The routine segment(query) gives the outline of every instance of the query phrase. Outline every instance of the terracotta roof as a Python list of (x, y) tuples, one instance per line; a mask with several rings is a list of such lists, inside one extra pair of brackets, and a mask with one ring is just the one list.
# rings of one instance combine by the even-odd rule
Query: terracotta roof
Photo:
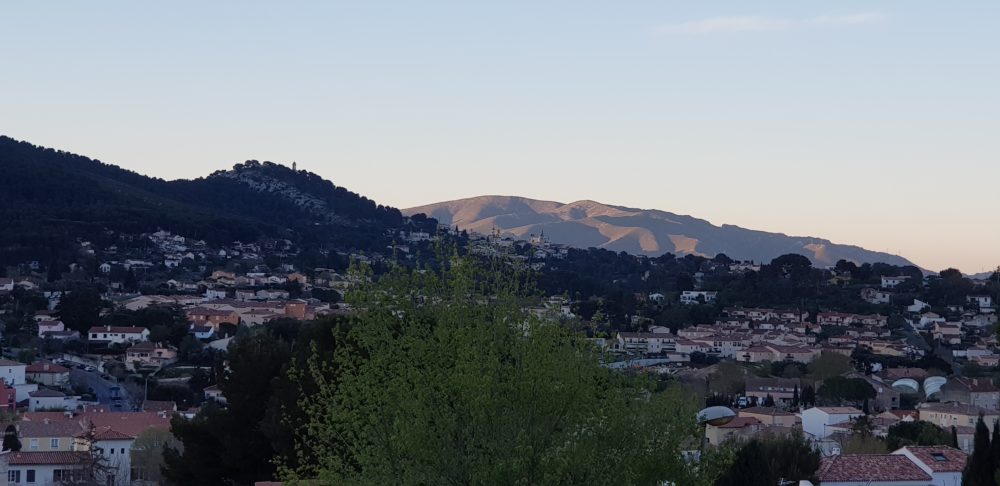
[(773, 407), (751, 407), (739, 411), (740, 414), (755, 414), (759, 415), (780, 416), (790, 416), (795, 414)]
[[(117, 440), (130, 440), (135, 439), (135, 437), (115, 430), (107, 426), (96, 427), (94, 431), (94, 440), (100, 441)], [(77, 434), (77, 437), (85, 436), (87, 431)]]
[(96, 427), (109, 427), (119, 432), (136, 438), (143, 432), (152, 428), (169, 429), (171, 414), (152, 412), (121, 412), (99, 411), (89, 411), (76, 414), (71, 418), (67, 418), (63, 412), (25, 412), (22, 421), (42, 421), (46, 418), (53, 422), (58, 421), (72, 421), (84, 424), (92, 423)]
[(49, 362), (38, 362), (26, 367), (26, 373), (69, 373), (71, 369)]
[(71, 420), (60, 420), (56, 421), (21, 421), (16, 425), (21, 438), (73, 437), (84, 429), (78, 422)]
[(49, 397), (53, 398), (60, 397), (65, 397), (66, 395), (65, 393), (53, 390), (47, 389), (41, 389), (29, 393), (29, 396), (33, 398), (36, 397), (40, 397), (44, 398)]
[(15, 361), (4, 359), (0, 359), (0, 366), (27, 366), (23, 363), (22, 363)]
[(962, 404), (953, 402), (947, 403), (928, 403), (918, 409), (921, 412), (926, 411), (942, 413), (949, 413), (973, 416), (983, 415), (986, 416), (995, 416), (1000, 415), (997, 410), (988, 410), (977, 406)]
[(890, 481), (931, 481), (932, 477), (925, 472), (908, 458), (902, 455), (880, 454), (865, 454), (863, 455), (840, 455), (824, 458), (816, 475), (820, 482), (844, 482), (857, 481), (861, 482)]
[(964, 377), (959, 377), (952, 380), (955, 382), (963, 385), (971, 391), (969, 392), (997, 392), (998, 390), (989, 379), (972, 378)]
[(909, 446), (903, 448), (896, 452), (908, 451), (912, 454), (934, 472), (960, 472), (964, 470), (968, 457), (966, 453), (960, 450), (949, 447), (939, 446)]
[(11, 452), (7, 456), (10, 465), (63, 465), (80, 464), (86, 462), (91, 456), (85, 452), (59, 451), (45, 452)]
[(735, 417), (733, 420), (725, 424), (717, 426), (719, 428), (743, 428), (748, 426), (759, 425), (763, 424), (756, 418), (752, 417)]
[(168, 412), (173, 412), (177, 410), (177, 404), (173, 401), (163, 401), (145, 400), (142, 405), (142, 411), (149, 412), (159, 412), (163, 411)]

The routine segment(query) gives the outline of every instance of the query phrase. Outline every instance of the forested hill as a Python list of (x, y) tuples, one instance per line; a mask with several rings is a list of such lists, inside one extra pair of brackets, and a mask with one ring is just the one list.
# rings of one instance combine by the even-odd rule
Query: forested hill
[(53, 256), (45, 253), (64, 249), (78, 238), (98, 242), (112, 232), (135, 234), (163, 229), (214, 243), (227, 243), (235, 240), (252, 241), (262, 236), (289, 238), (295, 241), (349, 249), (372, 249), (386, 244), (386, 231), (404, 223), (398, 209), (383, 206), (306, 171), (295, 171), (275, 163), (249, 161), (199, 179), (170, 181), (149, 177), (89, 158), (0, 136), (0, 229), (0, 264), (16, 263), (31, 259), (47, 259)]

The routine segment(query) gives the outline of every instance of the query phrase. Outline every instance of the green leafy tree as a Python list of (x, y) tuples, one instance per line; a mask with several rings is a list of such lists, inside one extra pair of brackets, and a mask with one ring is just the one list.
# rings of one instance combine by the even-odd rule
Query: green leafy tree
[(731, 466), (716, 483), (716, 486), (741, 486), (746, 485), (773, 486), (781, 480), (797, 482), (801, 480), (812, 480), (820, 464), (820, 456), (799, 433), (786, 437), (750, 440), (740, 447)]
[(82, 287), (73, 290), (61, 298), (57, 308), (58, 316), (69, 329), (85, 332), (91, 327), (97, 324), (104, 304), (97, 290), (91, 287)]
[(876, 396), (876, 391), (869, 383), (862, 379), (858, 378), (847, 378), (840, 376), (835, 376), (824, 381), (817, 393), (819, 397), (828, 402), (840, 404), (840, 403), (849, 402), (857, 406), (862, 404), (867, 399), (874, 399)]
[(661, 392), (645, 377), (618, 373), (601, 366), (593, 345), (553, 323), (536, 319), (521, 310), (528, 294), (522, 275), (511, 275), (501, 267), (484, 269), (456, 257), (444, 274), (396, 271), (348, 298), (360, 315), (345, 338), (352, 344), (339, 347), (331, 368), (323, 350), (317, 349), (307, 368), (295, 370), (317, 384), (316, 391), (301, 401), (307, 421), (295, 439), (301, 453), (314, 456), (316, 462), (285, 470), (286, 479), (301, 477), (334, 484), (675, 484), (708, 485), (718, 476), (711, 453), (696, 464), (683, 460), (682, 451), (697, 447), (701, 432), (694, 422), (695, 403), (673, 387)]
[(825, 352), (808, 364), (807, 367), (810, 376), (818, 380), (824, 380), (847, 373), (852, 370), (851, 358), (838, 353)]
[(177, 484), (203, 485), (232, 483), (249, 484), (255, 481), (273, 478), (275, 470), (272, 460), (275, 454), (270, 440), (260, 430), (260, 424), (264, 418), (275, 381), (290, 357), (288, 345), (270, 335), (263, 329), (253, 329), (241, 334), (231, 343), (228, 352), (228, 372), (223, 373), (219, 385), (227, 401), (227, 409), (207, 406), (192, 421), (176, 416), (171, 422), (171, 431), (182, 444), (182, 448), (167, 447), (164, 451), (165, 466), (163, 474), (167, 481)]
[(957, 443), (957, 435), (953, 426), (951, 434), (931, 422), (923, 421), (913, 421), (909, 422), (899, 422), (888, 429), (886, 440), (889, 449), (894, 450), (908, 446), (918, 446), (951, 445), (953, 441)]

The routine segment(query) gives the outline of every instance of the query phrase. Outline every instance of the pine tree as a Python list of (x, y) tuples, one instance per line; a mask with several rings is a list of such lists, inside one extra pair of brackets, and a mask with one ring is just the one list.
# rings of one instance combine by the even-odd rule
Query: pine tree
[(951, 427), (952, 439), (952, 447), (959, 449), (959, 444), (958, 439), (957, 428), (954, 426)]
[(964, 471), (962, 484), (965, 486), (996, 486), (994, 475), (992, 455), (990, 444), (990, 433), (981, 415), (975, 427), (974, 448)]
[(800, 399), (799, 392), (798, 384), (795, 384), (793, 391), (792, 403), (793, 407), (798, 408)]

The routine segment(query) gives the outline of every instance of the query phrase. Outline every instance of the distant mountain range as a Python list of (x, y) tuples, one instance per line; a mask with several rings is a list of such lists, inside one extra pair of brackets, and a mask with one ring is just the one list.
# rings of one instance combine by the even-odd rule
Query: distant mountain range
[(78, 239), (97, 242), (117, 238), (116, 234), (135, 234), (163, 229), (214, 243), (229, 243), (236, 240), (253, 241), (260, 237), (286, 238), (301, 243), (341, 248), (381, 249), (392, 242), (387, 229), (400, 227), (405, 223), (399, 209), (383, 206), (311, 173), (268, 162), (249, 161), (198, 179), (169, 181), (149, 177), (86, 157), (42, 147), (0, 136), (0, 250), (0, 265), (35, 260), (45, 261), (55, 259)]
[(439, 222), (482, 234), (490, 234), (494, 228), (522, 239), (532, 234), (544, 234), (552, 242), (582, 248), (596, 247), (642, 255), (657, 256), (668, 252), (681, 256), (689, 254), (711, 256), (722, 253), (734, 259), (768, 261), (783, 254), (796, 253), (808, 256), (817, 266), (833, 266), (840, 258), (860, 264), (881, 262), (896, 265), (914, 265), (901, 256), (867, 250), (862, 247), (832, 243), (828, 240), (812, 237), (801, 237), (751, 230), (731, 225), (716, 226), (702, 219), (656, 210), (645, 210), (609, 205), (587, 200), (566, 204), (511, 196), (482, 196), (427, 205), (403, 210), (404, 215), (423, 213)]

